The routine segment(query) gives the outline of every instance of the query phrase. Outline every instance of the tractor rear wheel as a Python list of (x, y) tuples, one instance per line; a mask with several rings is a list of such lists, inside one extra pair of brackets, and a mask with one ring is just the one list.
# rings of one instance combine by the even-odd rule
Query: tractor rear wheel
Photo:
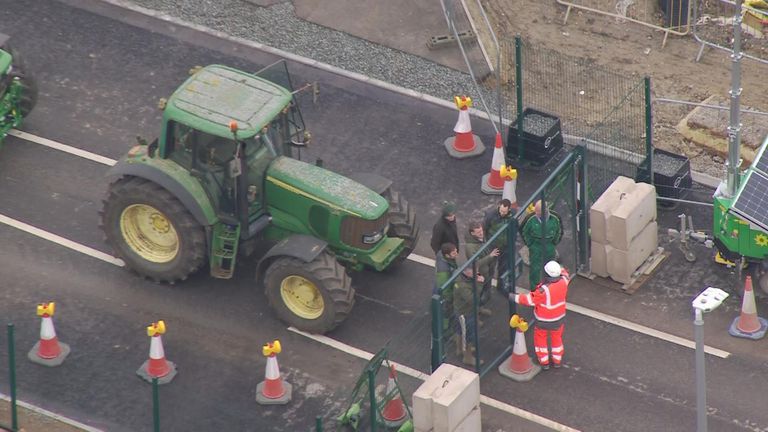
[(24, 60), (16, 50), (8, 45), (1, 48), (10, 53), (13, 58), (12, 63), (12, 69), (9, 75), (13, 79), (17, 79), (22, 87), (19, 105), (22, 117), (27, 117), (33, 109), (37, 102), (38, 96), (38, 88), (36, 80), (32, 74), (30, 73)]
[[(763, 261), (759, 263), (753, 263), (749, 266), (751, 270), (750, 274), (752, 278), (753, 290), (756, 296), (764, 297), (768, 296), (768, 261)], [(739, 287), (739, 292), (743, 294), (744, 288), (743, 286)]]
[(291, 257), (279, 257), (270, 264), (265, 273), (264, 279), (266, 295), (271, 306), (282, 320), (299, 330), (322, 334), (331, 330), (344, 321), (353, 308), (355, 291), (351, 286), (351, 281), (345, 270), (329, 252), (323, 252), (310, 262)]
[(160, 282), (173, 282), (185, 279), (204, 264), (206, 256), (206, 243), (204, 229), (175, 196), (155, 183), (138, 177), (124, 177), (110, 185), (107, 198), (103, 203), (103, 208), (101, 212), (101, 227), (105, 234), (107, 242), (113, 247), (116, 256), (122, 259), (128, 268), (142, 276)]
[(411, 254), (415, 247), (418, 239), (419, 229), (415, 213), (405, 198), (398, 192), (389, 187), (382, 195), (389, 203), (388, 217), (389, 221), (389, 228), (387, 234), (390, 237), (403, 239), (405, 247), (395, 260), (395, 262), (402, 262)]

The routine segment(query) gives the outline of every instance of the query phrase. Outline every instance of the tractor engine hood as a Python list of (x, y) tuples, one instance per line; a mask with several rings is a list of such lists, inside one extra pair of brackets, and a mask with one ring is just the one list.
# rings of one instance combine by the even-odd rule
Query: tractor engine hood
[(332, 210), (340, 211), (369, 220), (374, 220), (384, 215), (388, 208), (388, 202), (380, 195), (368, 188), (348, 178), (323, 168), (294, 159), (282, 156), (275, 158), (268, 168), (266, 182), (292, 193), (311, 199), (328, 207)]

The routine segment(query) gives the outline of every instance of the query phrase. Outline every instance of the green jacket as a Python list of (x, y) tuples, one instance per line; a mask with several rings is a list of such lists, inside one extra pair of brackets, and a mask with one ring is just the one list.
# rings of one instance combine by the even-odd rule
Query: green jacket
[(545, 246), (544, 255), (545, 259), (553, 259), (555, 256), (555, 250), (563, 235), (563, 231), (560, 217), (554, 212), (550, 212), (550, 216), (546, 220), (546, 222), (534, 215), (527, 217), (522, 225), (521, 234), (524, 242), (529, 248), (531, 256), (531, 260), (542, 260), (541, 255), (542, 225), (545, 225), (544, 232), (544, 242)]
[[(468, 278), (462, 274), (457, 278), (453, 294), (453, 314), (458, 317), (459, 315), (472, 316), (473, 313), (474, 301), (472, 282), (470, 278)], [(478, 283), (478, 287), (482, 284)]]
[[(499, 213), (498, 208), (494, 207), (485, 214), (483, 225), (484, 231), (486, 238), (490, 239), (495, 233), (501, 229), (503, 229), (507, 222), (509, 222), (512, 217), (512, 211), (510, 211), (506, 217), (502, 217)], [(506, 232), (500, 235), (496, 240), (495, 243), (497, 247), (504, 248), (506, 247)]]
[[(492, 272), (496, 257), (489, 255), (495, 247), (491, 245), (485, 249), (477, 260), (477, 265), (478, 273), (489, 279)], [(465, 249), (466, 259), (468, 260), (479, 251), (486, 240), (481, 241), (477, 239), (468, 232), (465, 237)]]
[[(439, 289), (448, 281), (457, 268), (455, 260), (445, 258), (441, 252), (436, 255), (435, 272), (435, 286), (432, 293), (436, 294), (439, 293)], [(450, 288), (445, 291), (453, 291)]]

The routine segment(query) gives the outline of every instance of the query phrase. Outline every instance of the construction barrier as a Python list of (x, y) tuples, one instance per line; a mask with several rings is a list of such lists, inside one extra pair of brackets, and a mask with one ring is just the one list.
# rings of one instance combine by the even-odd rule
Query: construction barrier
[(55, 302), (41, 303), (37, 305), (37, 316), (41, 317), (40, 339), (32, 348), (28, 354), (28, 358), (33, 362), (44, 366), (53, 367), (61, 365), (69, 354), (71, 350), (67, 344), (59, 342), (55, 330), (52, 318), (55, 311)]
[(157, 378), (159, 384), (165, 384), (170, 382), (177, 375), (177, 369), (175, 364), (166, 359), (162, 341), (162, 336), (166, 331), (165, 321), (161, 320), (147, 327), (147, 334), (150, 338), (150, 343), (149, 358), (140, 367), (137, 371), (136, 374), (149, 383), (152, 383), (153, 378)]
[(497, 132), (496, 136), (490, 172), (482, 177), (481, 184), (481, 191), (486, 194), (492, 194), (501, 195), (503, 192), (505, 182), (501, 175), (501, 169), (505, 164), (505, 160), (501, 134)]
[(768, 321), (762, 318), (757, 315), (756, 305), (751, 276), (746, 276), (745, 285), (740, 316), (735, 318), (729, 329), (729, 334), (733, 336), (757, 340), (764, 337), (768, 328)]
[(513, 315), (509, 322), (510, 327), (516, 330), (513, 351), (508, 361), (504, 362), (499, 366), (498, 371), (502, 375), (518, 382), (529, 381), (541, 371), (541, 366), (533, 363), (527, 352), (527, 348), (525, 338), (525, 333), (529, 327), (528, 323), (517, 315)]
[(259, 383), (256, 390), (256, 402), (262, 405), (284, 405), (291, 401), (292, 393), (292, 386), (283, 380), (280, 372), (277, 360), (277, 354), (281, 353), (282, 349), (281, 344), (279, 340), (275, 340), (262, 346), (262, 352), (267, 360), (265, 372), (265, 380)]
[(460, 159), (476, 156), (482, 154), (485, 148), (479, 137), (473, 134), (471, 124), (469, 109), (472, 105), (472, 99), (466, 96), (455, 96), (454, 101), (459, 111), (459, 116), (454, 128), (455, 135), (446, 139), (444, 145), (450, 156)]

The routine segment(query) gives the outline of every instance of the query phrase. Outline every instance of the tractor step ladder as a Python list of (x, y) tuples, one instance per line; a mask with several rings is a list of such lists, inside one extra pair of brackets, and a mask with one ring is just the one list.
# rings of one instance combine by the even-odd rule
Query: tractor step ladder
[(210, 275), (216, 278), (227, 279), (232, 277), (234, 272), (239, 240), (240, 228), (239, 224), (233, 225), (223, 223), (219, 223), (214, 226), (212, 238), (212, 244), (210, 262)]

